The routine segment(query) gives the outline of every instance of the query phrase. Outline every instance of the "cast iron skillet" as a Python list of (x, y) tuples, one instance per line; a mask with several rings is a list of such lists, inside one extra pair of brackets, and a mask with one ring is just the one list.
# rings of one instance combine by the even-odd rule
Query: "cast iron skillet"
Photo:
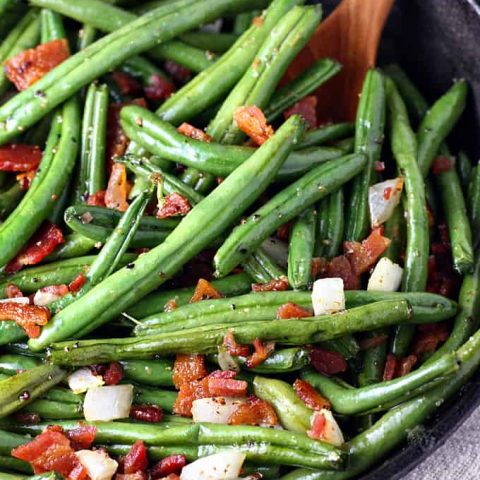
[[(383, 35), (379, 56), (379, 65), (395, 62), (400, 63), (430, 101), (442, 94), (451, 84), (453, 78), (466, 78), (470, 86), (468, 108), (460, 124), (454, 133), (452, 144), (466, 150), (476, 162), (480, 159), (480, 68), (480, 51), (478, 47), (480, 36), (480, 5), (474, 0), (397, 0)], [(468, 417), (480, 403), (480, 370), (475, 376), (455, 397), (445, 404), (425, 426), (414, 431), (404, 445), (391, 452), (384, 462), (362, 476), (358, 480), (399, 480), (438, 448)], [(323, 4), (327, 15), (338, 2), (332, 0), (310, 2)], [(474, 236), (479, 236), (480, 232), (473, 232)]]

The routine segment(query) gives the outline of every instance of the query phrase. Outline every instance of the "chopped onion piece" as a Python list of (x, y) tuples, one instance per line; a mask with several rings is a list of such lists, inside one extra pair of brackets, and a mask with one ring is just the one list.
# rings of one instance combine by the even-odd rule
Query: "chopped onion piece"
[(312, 438), (324, 441), (338, 447), (342, 446), (345, 441), (341, 430), (333, 415), (330, 410), (324, 408), (313, 414), (311, 421), (312, 430), (306, 433)]
[(403, 268), (389, 259), (385, 257), (380, 259), (376, 265), (369, 279), (367, 289), (369, 291), (381, 291), (392, 292), (397, 291), (401, 284), (403, 273)]
[(205, 422), (221, 424), (227, 424), (229, 419), (240, 404), (245, 403), (245, 398), (215, 397), (211, 398), (204, 398), (193, 401), (191, 412), (195, 423), (201, 422)]
[(49, 304), (54, 302), (63, 296), (64, 295), (59, 295), (52, 292), (46, 291), (39, 289), (35, 294), (33, 298), (33, 303), (36, 305), (41, 306), (45, 306)]
[(246, 455), (247, 454), (231, 450), (214, 454), (197, 460), (184, 467), (180, 476), (180, 480), (234, 480), (238, 478)]
[(225, 346), (218, 346), (218, 354), (217, 358), (219, 366), (223, 371), (235, 371), (239, 372), (240, 368), (238, 364)]
[(315, 316), (334, 313), (338, 312), (345, 309), (345, 304), (344, 283), (342, 278), (323, 278), (315, 281), (313, 285), (312, 298), (312, 303)]
[(102, 450), (90, 451), (92, 450), (82, 450), (75, 452), (75, 454), (87, 472), (88, 476), (91, 480), (111, 480), (118, 467), (118, 463), (114, 460), (110, 458), (106, 452)]
[(27, 297), (16, 297), (14, 298), (10, 298), (2, 299), (1, 298), (0, 303), (13, 303), (24, 304), (28, 304), (30, 303), (30, 299)]
[(73, 392), (77, 394), (86, 392), (88, 389), (105, 385), (102, 377), (98, 375), (94, 375), (89, 368), (82, 368), (77, 370), (67, 377), (67, 382), (70, 388)]
[(399, 204), (403, 187), (403, 179), (400, 177), (382, 182), (369, 187), (369, 204), (371, 223), (372, 228), (375, 228), (379, 226), (389, 219), (392, 214), (395, 207)]
[(89, 421), (108, 421), (117, 419), (128, 418), (133, 400), (133, 385), (116, 385), (114, 386), (104, 386), (88, 389), (83, 404), (85, 420)]

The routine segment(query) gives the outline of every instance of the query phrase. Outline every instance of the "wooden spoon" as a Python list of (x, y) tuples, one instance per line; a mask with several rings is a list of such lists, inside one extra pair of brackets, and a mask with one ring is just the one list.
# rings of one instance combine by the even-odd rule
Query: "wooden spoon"
[(316, 59), (328, 57), (335, 59), (343, 65), (342, 71), (314, 93), (318, 99), (317, 109), (319, 121), (354, 121), (359, 97), (365, 75), (368, 69), (375, 65), (378, 46), (383, 28), (395, 0), (342, 0), (340, 4), (325, 21), (321, 23), (309, 43), (300, 53), (290, 67), (286, 75), (288, 79), (294, 78)]

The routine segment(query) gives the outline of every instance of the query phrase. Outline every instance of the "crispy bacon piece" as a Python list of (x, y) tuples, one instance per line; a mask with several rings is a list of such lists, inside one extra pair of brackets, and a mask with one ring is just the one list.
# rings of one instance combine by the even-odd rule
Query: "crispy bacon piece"
[(34, 303), (38, 305), (45, 305), (51, 303), (68, 294), (69, 292), (68, 286), (64, 284), (58, 285), (52, 285), (44, 287), (39, 289), (36, 293), (40, 294), (36, 299), (34, 296)]
[(117, 385), (123, 378), (123, 369), (119, 362), (111, 362), (108, 366), (104, 374), (103, 375), (103, 379), (106, 385)]
[(19, 91), (24, 90), (44, 76), (48, 72), (61, 63), (69, 57), (69, 51), (67, 39), (56, 39), (40, 45), (35, 48), (26, 50), (5, 61), (4, 68), (6, 75)]
[(288, 279), (286, 277), (282, 277), (277, 279), (273, 279), (269, 282), (264, 284), (252, 284), (252, 291), (255, 292), (278, 291), (286, 291), (289, 287)]
[(359, 342), (359, 343), (361, 350), (367, 350), (378, 346), (386, 342), (388, 338), (388, 334), (380, 334), (372, 337), (366, 338), (365, 338)]
[(306, 317), (310, 317), (314, 314), (310, 311), (292, 302), (285, 303), (287, 304), (282, 305), (277, 309), (276, 318), (279, 319), (302, 318)]
[(147, 469), (148, 465), (147, 450), (143, 441), (138, 439), (132, 446), (130, 450), (123, 460), (124, 473), (129, 474), (133, 474), (139, 471), (143, 471)]
[(36, 169), (40, 163), (42, 156), (42, 152), (38, 146), (23, 144), (8, 144), (0, 147), (0, 171), (15, 172), (24, 172)]
[(454, 166), (454, 161), (451, 157), (445, 156), (439, 156), (433, 161), (432, 165), (431, 170), (434, 175), (437, 175), (444, 172), (450, 171)]
[(445, 322), (419, 325), (417, 329), (417, 333), (412, 350), (415, 356), (420, 357), (424, 354), (436, 351), (439, 345), (447, 340), (449, 336), (449, 331)]
[(177, 128), (177, 131), (185, 136), (189, 137), (193, 139), (209, 143), (212, 141), (212, 137), (204, 132), (203, 130), (195, 127), (188, 123), (184, 122)]
[(163, 418), (163, 412), (162, 408), (156, 405), (132, 405), (130, 412), (130, 418), (141, 421), (151, 423), (160, 423)]
[[(211, 396), (228, 397), (242, 397), (246, 395), (248, 385), (246, 381), (242, 380), (236, 380), (233, 378), (228, 378), (227, 376), (213, 375), (218, 372), (214, 372), (207, 377), (207, 385), (208, 391)], [(236, 372), (225, 371), (220, 373), (230, 373), (235, 374)]]
[(105, 198), (106, 192), (105, 190), (101, 190), (91, 195), (89, 195), (86, 201), (86, 204), (90, 206), (96, 206), (105, 207)]
[(105, 203), (106, 207), (124, 212), (128, 207), (127, 197), (128, 193), (128, 186), (126, 168), (124, 164), (114, 163), (109, 177), (107, 189), (105, 193)]
[(315, 279), (321, 276), (327, 275), (326, 274), (329, 263), (328, 260), (322, 257), (313, 257), (312, 259), (311, 270), (312, 278)]
[(194, 293), (189, 303), (193, 303), (204, 300), (223, 298), (223, 295), (219, 291), (215, 289), (211, 283), (204, 279), (200, 278), (197, 283)]
[(205, 381), (193, 381), (189, 383), (184, 383), (180, 386), (177, 398), (173, 407), (173, 413), (187, 417), (192, 417), (191, 411), (194, 399), (195, 400), (209, 397), (208, 390), (208, 386)]
[(173, 373), (173, 383), (178, 390), (184, 384), (188, 384), (193, 381), (203, 379), (208, 373), (204, 355), (177, 354), (174, 364)]
[(29, 425), (35, 425), (41, 422), (41, 417), (37, 413), (21, 412), (15, 412), (14, 417), (17, 422)]
[(380, 256), (388, 247), (391, 241), (382, 235), (382, 230), (379, 228), (372, 230), (371, 234), (361, 243), (352, 241), (348, 241), (344, 242), (345, 255), (351, 263), (354, 274), (359, 275), (369, 270)]
[(260, 399), (254, 395), (250, 395), (245, 403), (241, 403), (232, 414), (228, 420), (228, 424), (233, 425), (247, 425), (270, 426), (274, 426), (280, 424), (276, 413), (273, 407), (267, 402)]
[(344, 283), (344, 290), (356, 290), (360, 288), (360, 279), (359, 275), (355, 274), (349, 261), (346, 257), (342, 255), (334, 258), (328, 263), (325, 276), (331, 278), (342, 278)]
[(383, 379), (384, 381), (388, 381), (392, 380), (395, 376), (395, 373), (397, 369), (397, 364), (398, 362), (394, 354), (388, 354), (387, 356), (383, 374)]
[(36, 169), (35, 169), (16, 175), (16, 180), (19, 182), (21, 190), (27, 190), (29, 189), (36, 174)]
[(0, 305), (0, 320), (8, 320), (15, 321), (16, 324), (23, 328), (29, 337), (30, 338), (37, 338), (40, 334), (40, 326), (45, 326), (50, 318), (50, 311), (45, 307), (34, 305), (15, 303), (17, 302), (2, 302)]
[(70, 441), (71, 445), (74, 450), (89, 449), (93, 443), (95, 439), (96, 433), (96, 427), (92, 425), (85, 425), (79, 424), (78, 426), (72, 429), (65, 431), (65, 434)]
[(186, 455), (179, 454), (175, 454), (164, 458), (154, 465), (150, 472), (150, 474), (153, 480), (161, 479), (170, 475), (179, 475), (184, 467), (187, 463)]
[(325, 375), (335, 375), (343, 372), (347, 370), (347, 363), (344, 357), (340, 353), (327, 350), (319, 347), (312, 348), (310, 355), (311, 365), (319, 372)]
[(75, 293), (79, 291), (84, 285), (86, 282), (86, 276), (82, 273), (80, 273), (69, 283), (68, 288), (70, 292)]
[(42, 225), (32, 237), (26, 246), (18, 253), (16, 257), (9, 262), (5, 268), (6, 273), (14, 273), (18, 271), (24, 266), (37, 264), (56, 249), (55, 248), (60, 244), (64, 242), (64, 237), (62, 231), (55, 225), (49, 222), (44, 222)]
[(115, 71), (112, 73), (112, 77), (122, 95), (130, 96), (134, 96), (140, 92), (142, 88), (139, 82), (133, 77), (127, 73), (120, 71)]
[(293, 386), (297, 395), (308, 407), (314, 410), (320, 410), (324, 408), (330, 408), (330, 404), (327, 399), (322, 396), (319, 392), (317, 392), (311, 384), (304, 380), (298, 379), (294, 382)]
[(11, 455), (16, 458), (30, 463), (33, 469), (35, 474), (39, 474), (51, 471), (55, 471), (61, 474), (68, 480), (84, 480), (88, 476), (86, 471), (75, 454), (68, 438), (62, 432), (52, 429), (47, 429), (31, 441), (12, 450)]
[(307, 431), (307, 434), (309, 438), (320, 440), (324, 438), (325, 434), (326, 423), (326, 419), (323, 413), (316, 413), (313, 418), (312, 424), (311, 426), (311, 430)]
[(257, 367), (261, 364), (274, 352), (275, 348), (275, 342), (269, 342), (263, 343), (256, 337), (253, 343), (254, 348), (254, 352), (246, 359), (245, 364), (247, 368), (253, 368)]
[(163, 199), (156, 214), (157, 218), (163, 219), (168, 218), (174, 216), (182, 215), (186, 215), (192, 208), (190, 203), (188, 199), (180, 194), (176, 192), (172, 192)]
[(163, 77), (155, 74), (150, 77), (149, 85), (144, 88), (144, 92), (147, 99), (151, 101), (159, 101), (168, 99), (171, 95), (176, 89), (174, 85), (169, 81)]
[(406, 357), (401, 359), (397, 366), (395, 374), (395, 377), (401, 377), (410, 373), (413, 367), (417, 362), (418, 358), (414, 355), (409, 355)]
[(8, 299), (15, 298), (24, 297), (24, 295), (22, 291), (14, 284), (8, 284), (6, 290), (6, 294)]
[(253, 106), (243, 106), (237, 108), (234, 113), (234, 119), (239, 129), (251, 138), (257, 145), (261, 145), (267, 141), (274, 133), (273, 128), (269, 125), (267, 123), (265, 116), (260, 108)]
[(291, 221), (284, 224), (279, 227), (276, 233), (276, 237), (284, 241), (288, 241), (290, 235), (290, 231), (292, 227), (292, 223)]
[(250, 347), (247, 345), (238, 344), (235, 339), (232, 331), (228, 330), (224, 337), (223, 341), (223, 345), (225, 346), (229, 354), (233, 356), (238, 356), (247, 357), (250, 353)]
[(286, 120), (291, 116), (296, 114), (300, 114), (309, 125), (309, 130), (317, 128), (318, 124), (316, 107), (318, 102), (316, 96), (307, 96), (302, 99), (296, 103), (290, 108), (283, 113)]

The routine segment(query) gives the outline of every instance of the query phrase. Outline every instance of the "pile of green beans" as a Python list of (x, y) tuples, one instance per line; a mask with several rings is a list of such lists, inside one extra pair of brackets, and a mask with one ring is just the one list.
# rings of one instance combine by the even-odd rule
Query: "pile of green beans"
[[(398, 64), (368, 69), (360, 92), (355, 121), (312, 125), (315, 102), (310, 99), (325, 82), (334, 82), (344, 66), (332, 58), (314, 58), (296, 78), (286, 80), (289, 66), (310, 41), (322, 19), (322, 8), (304, 0), (159, 0), (144, 2), (112, 0), (0, 0), (0, 59), (3, 63), (26, 50), (60, 39), (67, 40), (70, 56), (19, 93), (7, 68), (0, 73), (0, 401), (0, 478), (8, 480), (61, 480), (57, 472), (35, 475), (31, 464), (12, 456), (12, 450), (33, 440), (53, 423), (67, 431), (85, 423), (96, 428), (92, 449), (101, 448), (115, 459), (127, 455), (136, 441), (144, 441), (150, 465), (171, 455), (184, 454), (188, 462), (233, 449), (247, 456), (240, 475), (285, 480), (338, 480), (355, 478), (374, 467), (404, 442), (408, 431), (425, 422), (474, 375), (480, 365), (480, 168), (451, 136), (467, 105), (468, 83), (459, 78), (430, 105)], [(70, 390), (71, 374), (84, 367), (96, 375), (106, 371), (122, 372), (113, 383), (132, 386), (132, 405), (161, 409), (164, 415), (157, 425), (132, 417), (106, 422), (85, 422), (84, 403), (90, 392)], [(222, 388), (242, 386), (241, 409), (270, 417), (208, 423), (177, 414), (186, 402), (212, 396), (213, 377)], [(390, 241), (373, 246), (370, 187), (399, 176), (404, 181), (400, 201), (378, 231)], [(11, 143), (39, 146), (43, 155), (29, 186), (15, 177), (26, 172), (8, 166), (7, 151), (16, 159)], [(369, 280), (378, 262), (388, 260), (403, 268), (399, 291), (373, 290)], [(32, 339), (21, 326), (33, 320), (23, 312), (48, 300), (48, 321)], [(182, 363), (193, 359), (215, 375), (181, 384)], [(50, 248), (49, 239), (30, 240), (49, 221), (62, 231), (63, 241)], [(331, 278), (343, 279), (342, 300), (330, 309)], [(256, 136), (237, 122), (237, 111), (248, 106)], [(346, 441), (340, 447), (328, 434), (339, 427)], [(360, 274), (356, 260), (370, 261)], [(317, 433), (322, 414), (328, 429)], [(111, 208), (120, 194), (119, 208)]]

